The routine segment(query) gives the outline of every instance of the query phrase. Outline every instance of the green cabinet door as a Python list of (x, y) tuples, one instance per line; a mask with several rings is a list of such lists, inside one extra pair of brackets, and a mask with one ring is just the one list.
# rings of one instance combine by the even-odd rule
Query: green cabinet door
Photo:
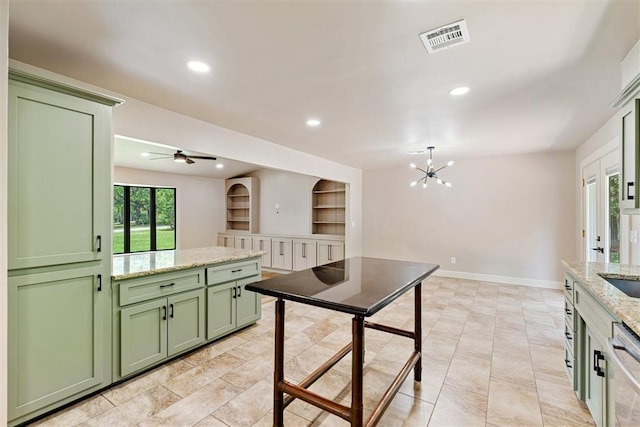
[(69, 397), (106, 384), (108, 375), (105, 371), (105, 359), (108, 355), (109, 338), (105, 332), (104, 317), (108, 283), (103, 283), (101, 287), (98, 277), (102, 270), (101, 266), (9, 277), (8, 302), (8, 403), (9, 419), (13, 420)]
[(172, 296), (167, 299), (169, 312), (168, 319), (168, 356), (175, 354), (188, 349), (205, 341), (205, 316), (204, 312), (205, 308), (205, 292), (203, 288), (199, 290)]
[(207, 288), (207, 339), (210, 340), (219, 337), (228, 333), (235, 329), (236, 307), (235, 301), (237, 296), (236, 281), (224, 283)]
[(10, 226), (8, 230), (8, 269), (17, 269), (100, 260), (110, 254), (109, 208), (110, 204), (110, 131), (111, 107), (84, 99), (10, 79), (8, 91), (9, 98), (8, 119), (8, 219)]
[(259, 276), (253, 277), (237, 281), (237, 287), (238, 291), (236, 301), (236, 328), (240, 328), (255, 322), (261, 318), (261, 299), (259, 294), (245, 290), (245, 286), (260, 280)]
[(602, 427), (604, 424), (604, 403), (605, 377), (598, 374), (599, 371), (604, 375), (606, 374), (605, 361), (598, 356), (603, 354), (603, 348), (587, 324), (585, 327), (584, 359), (585, 363), (585, 388), (584, 392), (585, 401), (597, 426)]
[(163, 298), (121, 309), (120, 328), (120, 367), (121, 375), (124, 376), (163, 360), (167, 355), (167, 318), (168, 314), (167, 299)]

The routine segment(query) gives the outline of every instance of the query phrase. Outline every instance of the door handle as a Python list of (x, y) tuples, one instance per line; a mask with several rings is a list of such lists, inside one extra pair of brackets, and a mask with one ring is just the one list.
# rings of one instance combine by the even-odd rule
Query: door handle
[(101, 252), (102, 244), (102, 240), (101, 235), (98, 235), (97, 238), (97, 247), (96, 251), (99, 252)]
[(174, 318), (174, 304), (170, 304), (170, 318)]
[(599, 252), (603, 254), (604, 254), (604, 248), (602, 247), (597, 247), (595, 248), (591, 248), (591, 250), (593, 250), (597, 252)]
[(634, 195), (632, 194), (634, 191), (634, 182), (627, 182), (627, 200), (634, 200)]
[(166, 305), (162, 307), (163, 311), (163, 315), (162, 320), (167, 320), (167, 309)]
[(568, 340), (572, 340), (572, 338), (571, 333), (567, 332), (565, 332), (565, 336), (567, 339)]
[(234, 287), (233, 290), (233, 294), (232, 298), (235, 299), (237, 298), (237, 287)]
[(594, 350), (593, 361), (594, 370), (597, 374), (598, 376), (602, 377), (606, 376), (603, 369), (599, 364), (600, 361), (606, 359), (600, 350)]
[(238, 286), (238, 298), (242, 297), (241, 296), (241, 293), (242, 287), (240, 286)]
[(102, 291), (102, 274), (98, 274), (97, 277), (98, 284), (97, 289), (97, 291)]

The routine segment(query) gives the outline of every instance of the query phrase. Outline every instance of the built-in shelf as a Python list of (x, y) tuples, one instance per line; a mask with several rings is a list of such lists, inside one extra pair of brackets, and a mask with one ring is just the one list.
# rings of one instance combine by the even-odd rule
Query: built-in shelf
[(227, 205), (226, 224), (226, 230), (231, 231), (256, 232), (258, 227), (258, 190), (257, 179), (252, 177), (226, 179), (226, 193), (227, 197), (226, 201)]
[(335, 235), (345, 236), (345, 230), (346, 187), (344, 183), (326, 180), (321, 180), (317, 182), (312, 191), (312, 234)]

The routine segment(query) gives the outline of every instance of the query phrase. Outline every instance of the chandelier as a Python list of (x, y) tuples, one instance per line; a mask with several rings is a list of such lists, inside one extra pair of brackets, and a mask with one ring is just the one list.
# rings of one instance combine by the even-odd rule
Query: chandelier
[(443, 184), (448, 187), (452, 187), (452, 184), (439, 178), (438, 173), (445, 168), (453, 165), (455, 161), (451, 160), (444, 165), (436, 169), (433, 164), (432, 153), (435, 148), (434, 146), (431, 146), (426, 148), (429, 150), (429, 158), (427, 159), (427, 163), (426, 170), (419, 167), (414, 163), (410, 163), (410, 167), (419, 171), (425, 174), (420, 179), (413, 181), (410, 184), (411, 187), (415, 187), (422, 181), (422, 188), (427, 188), (427, 179), (434, 179), (439, 184)]

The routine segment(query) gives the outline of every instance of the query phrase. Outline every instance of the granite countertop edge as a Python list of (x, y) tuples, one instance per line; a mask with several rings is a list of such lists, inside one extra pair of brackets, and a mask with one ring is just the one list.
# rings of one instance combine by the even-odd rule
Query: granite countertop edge
[(620, 264), (587, 262), (575, 261), (571, 262), (562, 260), (562, 263), (569, 273), (612, 313), (633, 330), (636, 334), (640, 335), (640, 298), (634, 298), (628, 296), (602, 278), (601, 275), (611, 278), (633, 280), (640, 280), (640, 266)]
[[(246, 250), (212, 246), (213, 247), (167, 251), (114, 255), (113, 258), (111, 279), (116, 281), (143, 277), (164, 273), (172, 272), (242, 260), (261, 257), (267, 252), (256, 250)], [(138, 267), (135, 271), (125, 270), (124, 265), (138, 262), (144, 265)], [(122, 269), (118, 266), (123, 263)], [(167, 258), (160, 261), (159, 258)], [(116, 260), (122, 261), (117, 263)]]

